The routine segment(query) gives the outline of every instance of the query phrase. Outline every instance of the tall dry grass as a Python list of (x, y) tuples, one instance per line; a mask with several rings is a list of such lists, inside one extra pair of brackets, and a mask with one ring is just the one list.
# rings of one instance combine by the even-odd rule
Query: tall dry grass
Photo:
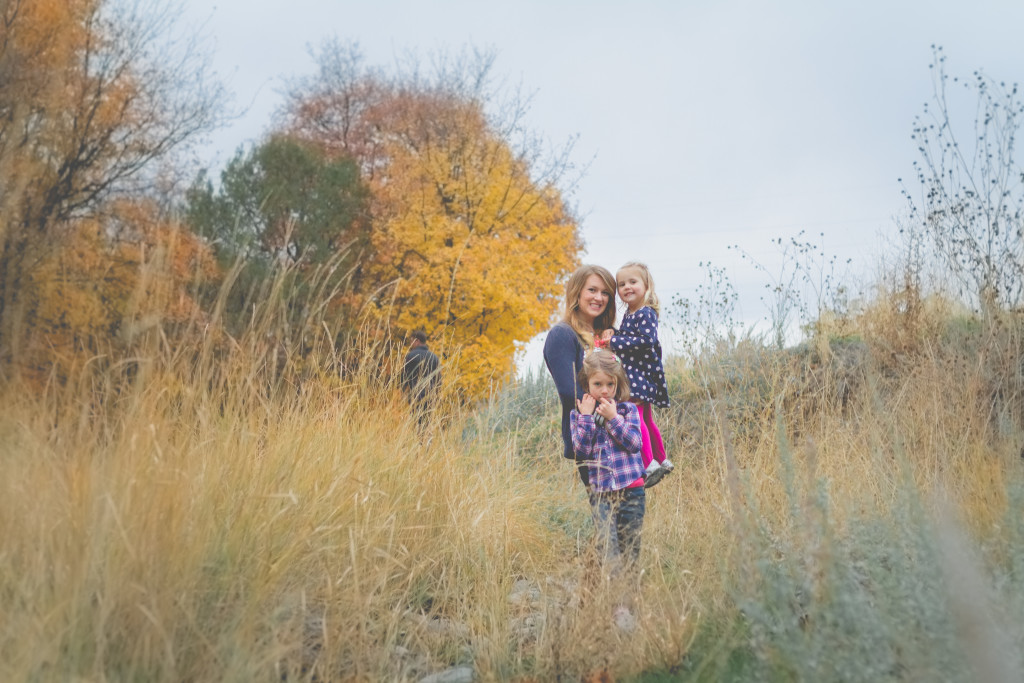
[(151, 356), (109, 363), (75, 381), (51, 384), (41, 395), (14, 385), (6, 387), (0, 424), (0, 459), (4, 472), (0, 502), (0, 605), (0, 680), (411, 680), (458, 663), (472, 663), (483, 676), (539, 676), (611, 665), (615, 650), (595, 664), (590, 656), (613, 637), (610, 619), (595, 631), (592, 618), (615, 597), (578, 560), (585, 545), (586, 501), (573, 473), (554, 458), (524, 457), (517, 432), (486, 428), (487, 418), (444, 400), (422, 428), (390, 380), (403, 351), (366, 342), (343, 373), (329, 363), (292, 372), (268, 361), (262, 333), (225, 344), (221, 339), (187, 352), (153, 343)]
[[(647, 528), (677, 529), (676, 546), (695, 557), (695, 602), (705, 613), (704, 627), (678, 677), (714, 680), (1017, 680), (1024, 669), (1024, 602), (1019, 593), (1024, 579), (1022, 453), (1022, 379), (1020, 322), (1010, 318), (995, 326), (946, 314), (939, 320), (915, 322), (912, 331), (885, 305), (861, 318), (853, 337), (812, 339), (800, 348), (777, 352), (752, 339), (671, 369), (677, 401), (666, 426), (686, 467), (673, 490), (658, 489)], [(674, 503), (663, 519), (665, 498)]]
[[(0, 679), (15, 681), (414, 680), (457, 665), (469, 666), (480, 680), (672, 679), (679, 680), (996, 680), (1019, 672), (1024, 644), (1024, 501), (1015, 327), (989, 336), (953, 325), (939, 337), (896, 350), (884, 337), (823, 341), (799, 350), (773, 351), (751, 340), (692, 362), (669, 362), (674, 407), (657, 414), (678, 470), (649, 492), (640, 587), (603, 578), (589, 555), (590, 522), (586, 499), (571, 466), (559, 458), (558, 407), (550, 381), (542, 374), (496, 392), (488, 404), (466, 407), (447, 400), (421, 429), (389, 379), (403, 352), (367, 338), (341, 361), (325, 353), (293, 372), (268, 359), (265, 329), (238, 340), (213, 339), (184, 350), (154, 340), (148, 353), (37, 393), (6, 386), (0, 418)], [(621, 601), (631, 602), (638, 621), (634, 632), (616, 629), (610, 614)]]

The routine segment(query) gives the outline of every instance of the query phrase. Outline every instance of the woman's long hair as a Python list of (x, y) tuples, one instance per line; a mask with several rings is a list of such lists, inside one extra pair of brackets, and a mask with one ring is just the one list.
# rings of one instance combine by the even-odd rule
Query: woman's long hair
[[(581, 340), (585, 349), (593, 347), (594, 333), (599, 334), (604, 330), (614, 327), (615, 317), (615, 309), (614, 300), (616, 289), (615, 280), (611, 272), (602, 266), (594, 265), (583, 265), (573, 272), (566, 284), (566, 295), (564, 312), (562, 320), (568, 323), (573, 329)], [(603, 312), (594, 319), (592, 331), (583, 321), (579, 311), (579, 299), (585, 284), (591, 275), (598, 275), (604, 282), (609, 294), (608, 304)]]

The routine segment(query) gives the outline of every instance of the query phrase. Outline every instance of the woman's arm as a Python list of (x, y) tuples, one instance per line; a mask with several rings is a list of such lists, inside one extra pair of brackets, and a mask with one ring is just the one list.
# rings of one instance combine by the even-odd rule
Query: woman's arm
[(579, 343), (573, 330), (565, 324), (557, 324), (550, 330), (545, 341), (544, 350), (545, 363), (555, 383), (562, 409), (561, 424), (561, 433), (563, 444), (563, 457), (570, 459), (578, 459), (573, 451), (570, 424), (570, 413), (576, 406), (576, 400), (583, 395), (576, 381), (576, 366)]
[(576, 376), (579, 369), (576, 366), (579, 343), (575, 333), (567, 325), (556, 325), (549, 332), (545, 341), (543, 355), (547, 366), (563, 404), (567, 402), (570, 409), (575, 407), (575, 401), (582, 396), (582, 391), (578, 384)]

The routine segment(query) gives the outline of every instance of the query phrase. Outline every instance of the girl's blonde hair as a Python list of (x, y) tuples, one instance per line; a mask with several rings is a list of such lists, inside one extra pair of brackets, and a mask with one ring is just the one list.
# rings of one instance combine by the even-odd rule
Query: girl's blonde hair
[[(615, 278), (606, 268), (596, 265), (583, 265), (573, 272), (566, 284), (566, 296), (563, 316), (562, 320), (569, 324), (583, 343), (584, 349), (593, 346), (594, 334), (599, 334), (604, 330), (614, 327), (615, 315), (615, 307), (613, 303), (616, 290)], [(579, 299), (586, 282), (592, 275), (598, 275), (603, 280), (609, 291), (609, 302), (605, 309), (594, 321), (592, 331), (583, 321), (579, 311)]]
[(640, 307), (647, 306), (651, 307), (660, 318), (660, 303), (655, 291), (652, 277), (646, 264), (640, 262), (632, 261), (625, 264), (619, 268), (616, 274), (616, 281), (618, 274), (625, 270), (630, 269), (637, 270), (640, 274), (640, 278), (645, 287), (645, 292), (644, 299)]
[(630, 396), (629, 382), (621, 362), (610, 350), (598, 348), (585, 355), (581, 369), (578, 374), (578, 381), (585, 390), (589, 388), (589, 377), (598, 372), (602, 372), (616, 379), (615, 402), (629, 400)]

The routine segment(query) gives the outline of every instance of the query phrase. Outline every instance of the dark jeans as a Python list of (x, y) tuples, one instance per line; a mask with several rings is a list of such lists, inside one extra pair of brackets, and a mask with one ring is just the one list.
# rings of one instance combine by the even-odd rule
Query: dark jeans
[(645, 512), (645, 490), (642, 486), (610, 492), (590, 492), (589, 497), (599, 553), (611, 565), (611, 574), (617, 574), (623, 562), (634, 564), (638, 561), (641, 541), (641, 534)]

